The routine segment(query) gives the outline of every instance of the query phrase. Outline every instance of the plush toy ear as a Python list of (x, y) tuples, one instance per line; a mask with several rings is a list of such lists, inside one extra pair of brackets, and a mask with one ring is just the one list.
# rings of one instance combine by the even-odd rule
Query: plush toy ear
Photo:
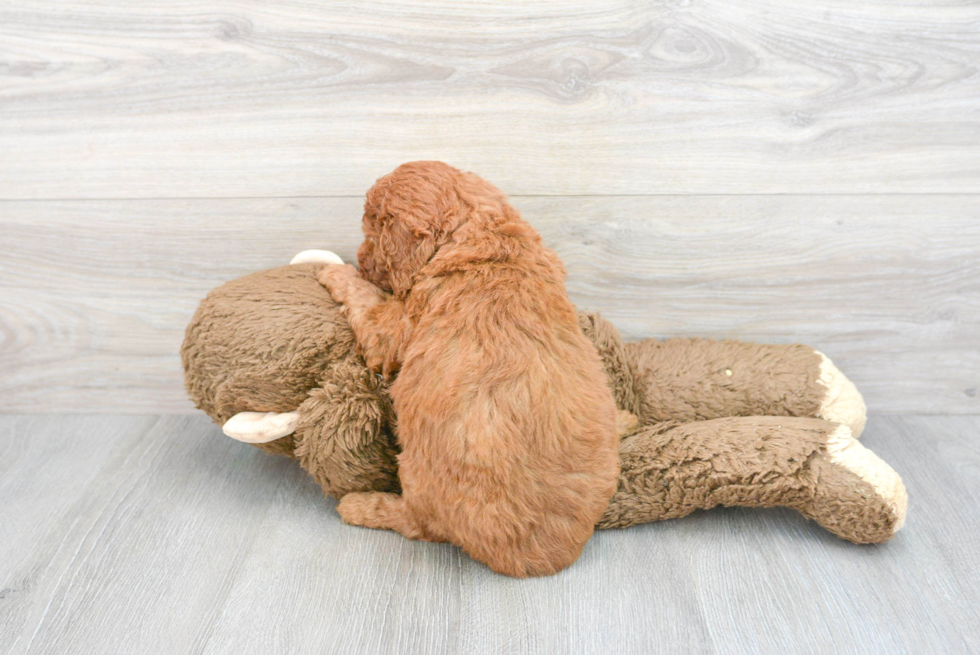
[(288, 412), (288, 413), (262, 412), (241, 412), (231, 417), (222, 427), (223, 433), (232, 438), (249, 444), (267, 443), (291, 434), (295, 431), (299, 418), (299, 411)]
[(307, 250), (299, 253), (290, 261), (290, 265), (298, 264), (313, 263), (344, 264), (343, 260), (333, 252), (324, 250)]

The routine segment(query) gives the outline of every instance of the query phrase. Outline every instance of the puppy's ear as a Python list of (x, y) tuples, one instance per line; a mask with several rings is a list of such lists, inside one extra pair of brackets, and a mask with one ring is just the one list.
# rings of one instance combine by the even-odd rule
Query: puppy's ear
[(381, 227), (379, 242), (384, 261), (389, 275), (392, 293), (399, 298), (403, 298), (412, 287), (415, 277), (434, 255), (436, 247), (436, 235), (426, 226), (424, 221), (410, 214), (404, 214), (396, 218), (388, 218)]
[(427, 269), (430, 274), (437, 275), (482, 263), (514, 261), (521, 258), (533, 257), (540, 250), (544, 255), (545, 264), (552, 269), (559, 279), (564, 278), (564, 268), (555, 254), (540, 247), (540, 237), (530, 225), (521, 219), (517, 211), (505, 203), (493, 204), (486, 203), (476, 206), (467, 219), (453, 232), (450, 244), (440, 249)]

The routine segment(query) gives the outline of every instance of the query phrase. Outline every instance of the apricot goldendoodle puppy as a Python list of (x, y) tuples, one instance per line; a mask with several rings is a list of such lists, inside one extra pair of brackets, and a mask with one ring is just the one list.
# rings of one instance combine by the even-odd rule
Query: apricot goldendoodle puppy
[(320, 282), (342, 303), (367, 364), (389, 376), (399, 373), (390, 390), (398, 420), (400, 494), (352, 493), (342, 499), (337, 509), (346, 523), (395, 530), (409, 538), (453, 542), (497, 572), (513, 576), (549, 575), (575, 562), (616, 488), (618, 472), (617, 410), (596, 351), (581, 333), (574, 309), (565, 292), (563, 264), (495, 187), (482, 179), (439, 162), (411, 162), (380, 179), (368, 193), (363, 220), (365, 240), (358, 253), (360, 274), (351, 266), (330, 265), (320, 273)]

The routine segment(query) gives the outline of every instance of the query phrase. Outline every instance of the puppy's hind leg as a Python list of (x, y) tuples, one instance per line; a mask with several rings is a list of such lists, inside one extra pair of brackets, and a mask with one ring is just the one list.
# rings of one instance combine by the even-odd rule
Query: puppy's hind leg
[(344, 495), (336, 509), (345, 523), (377, 529), (388, 529), (396, 531), (410, 539), (430, 541), (444, 541), (425, 530), (417, 521), (401, 495), (392, 493), (376, 492), (357, 492)]

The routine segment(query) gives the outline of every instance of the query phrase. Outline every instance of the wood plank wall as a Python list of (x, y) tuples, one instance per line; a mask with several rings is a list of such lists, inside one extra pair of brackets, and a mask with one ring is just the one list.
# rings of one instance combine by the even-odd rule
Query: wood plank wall
[(36, 0), (0, 3), (0, 411), (188, 412), (177, 353), (186, 320), (207, 290), (237, 275), (283, 263), (307, 247), (331, 247), (349, 259), (358, 244), (360, 199), (373, 180), (405, 160), (435, 158), (479, 173), (499, 185), (567, 262), (572, 299), (613, 319), (628, 337), (686, 335), (812, 344), (830, 355), (860, 386), (873, 412), (978, 413), (980, 400), (980, 6), (971, 2), (801, 0), (793, 3), (697, 0), (501, 3), (450, 1), (421, 3), (224, 0), (210, 3)]

